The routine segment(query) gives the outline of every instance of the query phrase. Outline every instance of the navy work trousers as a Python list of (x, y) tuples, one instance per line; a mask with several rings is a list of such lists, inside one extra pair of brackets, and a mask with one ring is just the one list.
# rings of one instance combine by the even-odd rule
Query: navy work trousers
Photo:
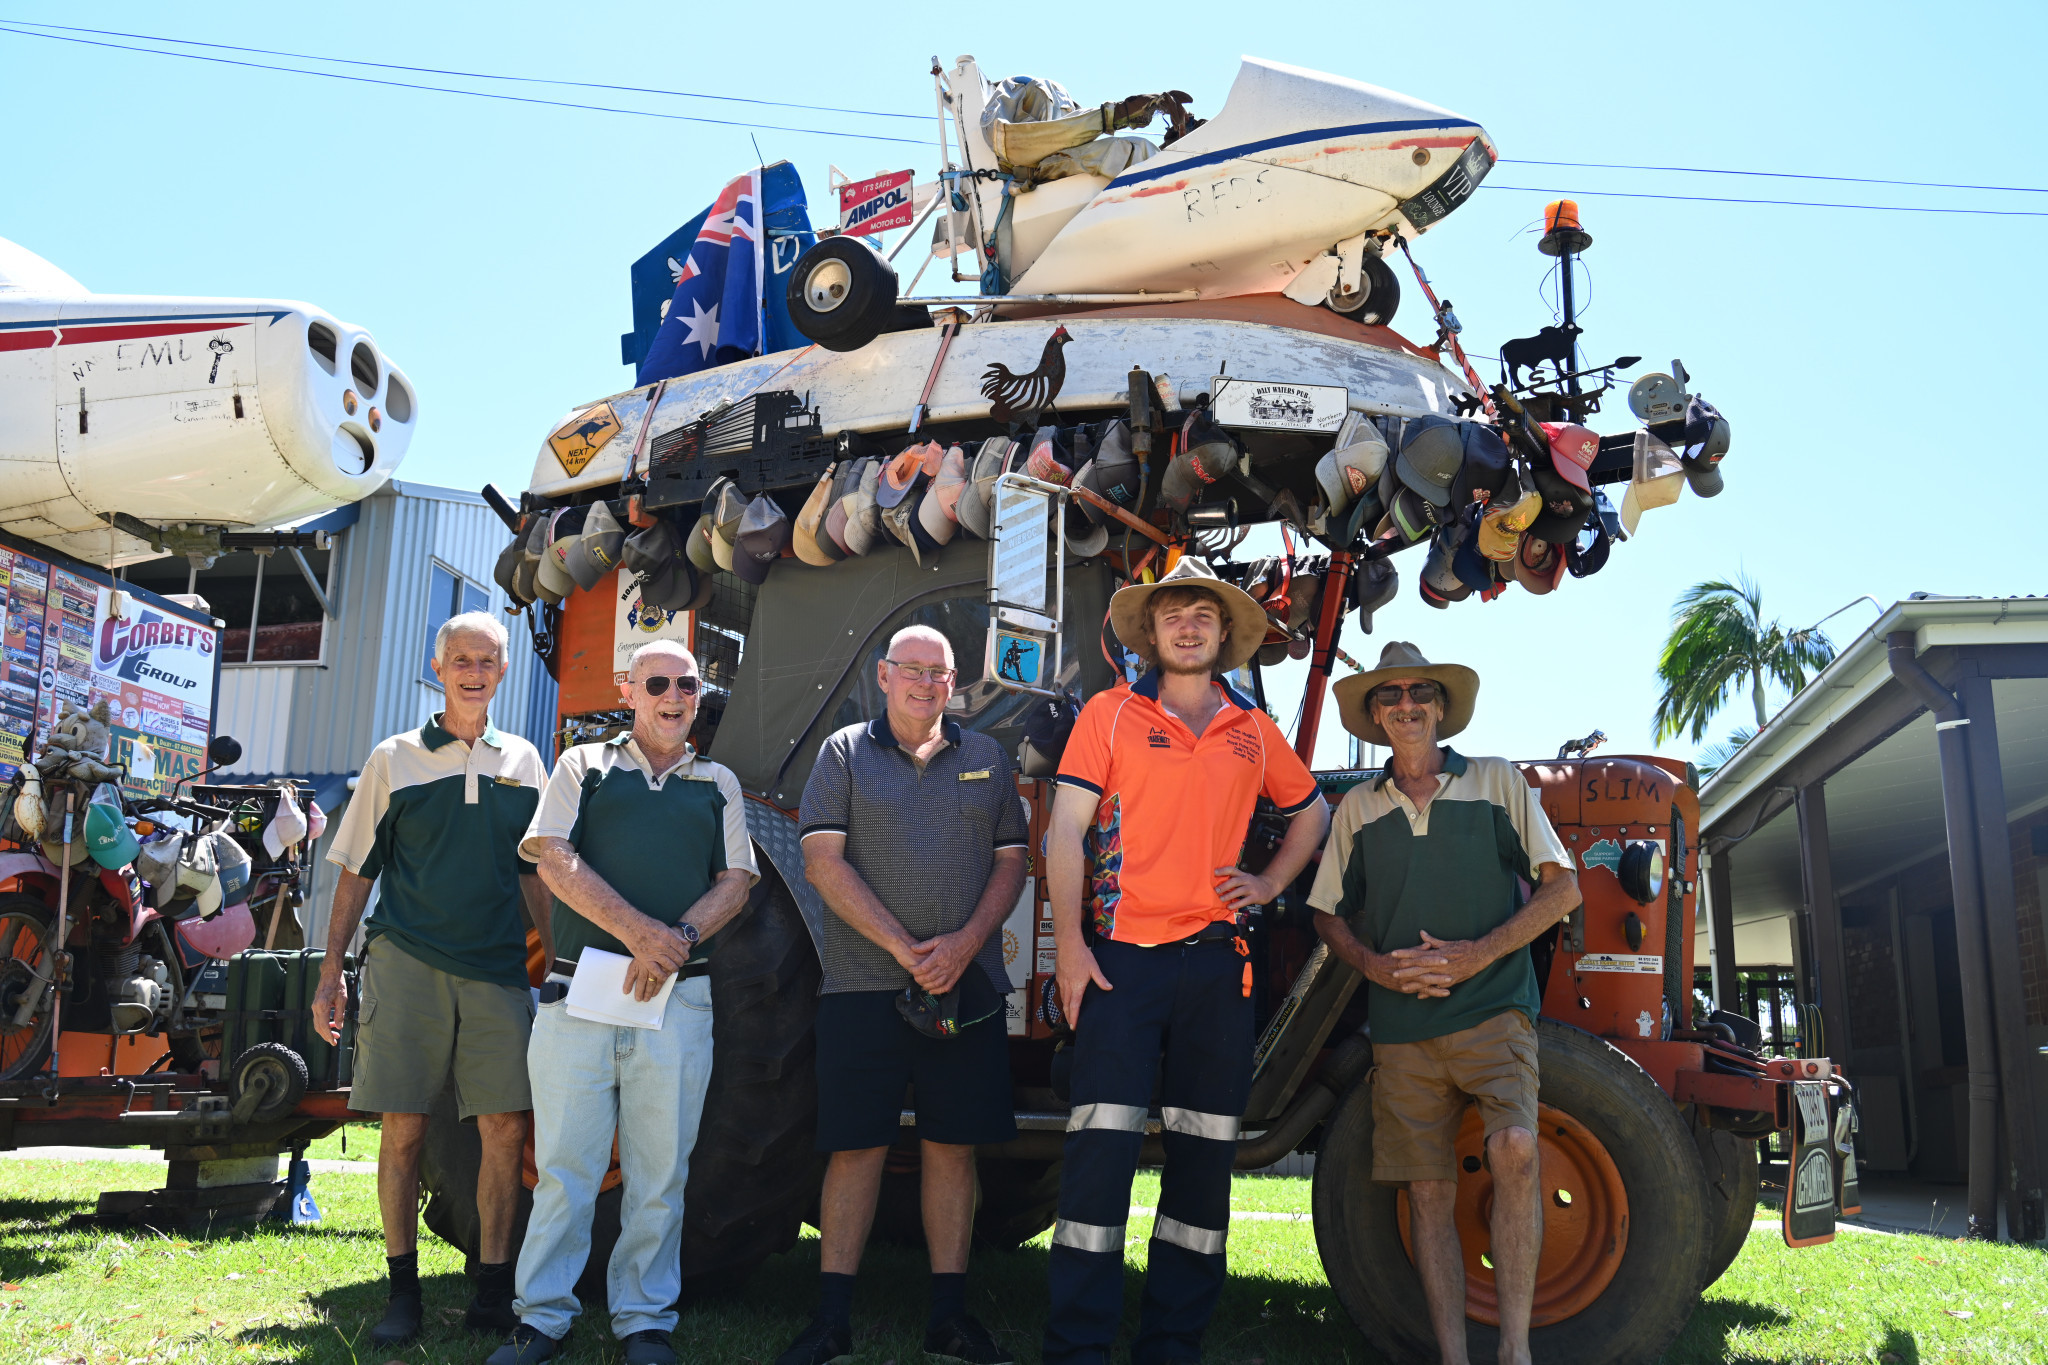
[(1252, 1075), (1253, 1013), (1242, 986), (1244, 961), (1229, 939), (1146, 947), (1102, 940), (1093, 951), (1113, 989), (1088, 988), (1077, 1037), (1057, 1223), (1049, 1263), (1050, 1312), (1043, 1347), (1045, 1365), (1101, 1365), (1107, 1361), (1121, 1319), (1125, 1223), (1154, 1085), (1158, 1080), (1165, 1164), (1148, 1261), (1139, 1332), (1132, 1349), (1132, 1365), (1194, 1362), (1225, 1277), (1225, 1247), (1238, 1124), (1247, 1100)]

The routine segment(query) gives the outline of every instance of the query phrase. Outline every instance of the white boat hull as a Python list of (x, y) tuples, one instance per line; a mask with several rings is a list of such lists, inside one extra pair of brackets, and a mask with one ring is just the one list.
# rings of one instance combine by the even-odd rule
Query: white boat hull
[[(1276, 297), (1106, 310), (1097, 313), (971, 324), (955, 338), (929, 400), (928, 424), (987, 419), (990, 405), (978, 387), (989, 364), (1000, 362), (1019, 375), (1034, 370), (1054, 326), (1065, 326), (1072, 339), (1064, 348), (1066, 376), (1055, 406), (1068, 414), (1123, 406), (1133, 365), (1172, 380), (1184, 401), (1209, 390), (1216, 375), (1344, 387), (1351, 410), (1396, 415), (1453, 414), (1452, 398), (1469, 392), (1464, 379), (1386, 329), (1357, 326), (1329, 312)], [(825, 434), (905, 430), (938, 350), (937, 329), (887, 334), (855, 352), (840, 353), (818, 348), (761, 357), (669, 380), (643, 442), (651, 388), (626, 391), (577, 406), (542, 440), (528, 488), (552, 497), (611, 484), (625, 477), (631, 452), (716, 406), (763, 389), (794, 391), (819, 412)], [(573, 474), (557, 452), (553, 438), (604, 417), (607, 408), (612, 425), (594, 454), (572, 449)]]

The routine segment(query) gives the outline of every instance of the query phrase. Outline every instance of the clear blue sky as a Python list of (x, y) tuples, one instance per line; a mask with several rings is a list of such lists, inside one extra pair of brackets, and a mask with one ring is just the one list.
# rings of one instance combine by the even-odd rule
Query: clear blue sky
[[(1858, 595), (2048, 591), (2041, 563), (2040, 394), (2048, 221), (1607, 198), (1600, 190), (2048, 211), (2048, 196), (1501, 165), (1490, 183), (1576, 192), (1595, 238), (1586, 353), (1682, 359), (1735, 428), (1724, 496), (1653, 512), (1598, 578), (1435, 613), (1412, 594), (1421, 553), (1403, 555), (1404, 593), (1369, 641), (1350, 631), (1345, 645), (1369, 663), (1387, 637), (1478, 667), (1486, 683), (1468, 748), (1531, 757), (1598, 726), (1622, 749), (1648, 749), (1654, 661), (1673, 597), (1695, 579), (1746, 572), (1763, 583), (1768, 610), (1803, 625)], [(1577, 5), (1561, 20), (1530, 4), (1346, 8), (1320, 4), (1005, 7), (536, 5), (163, 6), (0, 0), (5, 16), (424, 66), (669, 88), (910, 113), (931, 108), (928, 57), (973, 52), (988, 71), (1056, 77), (1084, 103), (1177, 86), (1212, 114), (1246, 52), (1409, 91), (1485, 123), (1505, 157), (1735, 168), (2048, 187), (2040, 54), (2048, 44), (2048, 7), (2028, 6)], [(745, 129), (510, 104), (146, 56), (0, 34), (0, 125), (8, 129), (0, 230), (99, 290), (303, 298), (370, 328), (419, 390), (423, 422), (402, 477), (467, 487), (523, 484), (542, 434), (571, 405), (627, 386), (616, 343), (628, 324), (627, 264), (756, 159)], [(1489, 188), (1425, 238), (1418, 253), (1483, 353), (1550, 320), (1531, 225), (1547, 195)], [(922, 138), (925, 126), (896, 120), (389, 74), (396, 78), (842, 133), (756, 132), (766, 159), (791, 158), (822, 206), (828, 161), (856, 174), (934, 163), (933, 150), (843, 137), (854, 130)], [(1843, 639), (1870, 619), (1863, 606), (1834, 623)], [(1632, 424), (1618, 393), (1600, 428)], [(1333, 723), (1319, 758), (1342, 754)], [(1403, 330), (1428, 339), (1407, 305)]]

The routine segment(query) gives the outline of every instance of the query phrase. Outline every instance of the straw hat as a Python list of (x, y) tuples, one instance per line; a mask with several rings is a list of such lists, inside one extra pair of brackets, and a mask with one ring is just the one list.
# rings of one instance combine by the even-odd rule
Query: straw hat
[(1184, 555), (1167, 574), (1152, 584), (1133, 584), (1114, 593), (1110, 606), (1111, 623), (1119, 641), (1149, 662), (1157, 662), (1147, 635), (1148, 602), (1152, 593), (1169, 586), (1205, 588), (1224, 602), (1228, 632), (1214, 670), (1225, 674), (1245, 665), (1258, 650), (1266, 637), (1268, 622), (1264, 609), (1246, 591), (1218, 579), (1203, 560)]
[(1437, 682), (1443, 691), (1443, 716), (1437, 728), (1437, 739), (1446, 739), (1467, 728), (1474, 713), (1480, 678), (1473, 669), (1460, 665), (1430, 663), (1413, 643), (1394, 641), (1385, 646), (1376, 669), (1338, 681), (1333, 688), (1344, 729), (1374, 745), (1389, 746), (1391, 742), (1383, 727), (1372, 720), (1368, 698), (1373, 689), (1395, 679), (1424, 678)]

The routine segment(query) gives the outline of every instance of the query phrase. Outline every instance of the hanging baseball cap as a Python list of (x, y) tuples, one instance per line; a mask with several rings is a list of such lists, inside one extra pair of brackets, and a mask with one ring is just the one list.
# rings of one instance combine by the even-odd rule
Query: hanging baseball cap
[(222, 903), (221, 890), (214, 843), (210, 834), (199, 834), (186, 839), (180, 853), (177, 873), (178, 899), (189, 897), (194, 900), (198, 914), (209, 917), (218, 911)]
[(1497, 429), (1484, 423), (1473, 421), (1462, 425), (1462, 462), (1451, 486), (1451, 506), (1460, 512), (1471, 505), (1481, 493), (1489, 503), (1505, 493), (1513, 477), (1509, 447)]
[(1197, 408), (1189, 415), (1182, 429), (1182, 452), (1171, 460), (1162, 478), (1160, 501), (1175, 512), (1184, 512), (1207, 487), (1238, 468), (1242, 451), (1234, 437), (1214, 422), (1206, 408)]
[(565, 565), (564, 558), (570, 545), (582, 529), (583, 508), (569, 508), (552, 511), (546, 519), (545, 546), (538, 560), (535, 571), (536, 592), (540, 598), (558, 604), (574, 591), (576, 586)]
[(1363, 561), (1353, 579), (1352, 591), (1357, 607), (1361, 632), (1371, 634), (1375, 612), (1393, 600), (1399, 592), (1399, 572), (1390, 559), (1377, 558)]
[(298, 805), (295, 793), (290, 785), (280, 783), (278, 807), (270, 820), (265, 826), (262, 835), (263, 845), (267, 853), (273, 860), (281, 858), (287, 850), (295, 846), (307, 836), (308, 824)]
[(1055, 425), (1040, 426), (1032, 437), (1023, 467), (1026, 474), (1045, 482), (1065, 487), (1072, 480), (1073, 470), (1068, 454), (1060, 439), (1060, 431)]
[(1574, 486), (1590, 494), (1589, 468), (1599, 453), (1599, 436), (1578, 423), (1540, 423), (1549, 441), (1551, 457), (1556, 473)]
[(1023, 736), (1018, 749), (1019, 769), (1024, 777), (1056, 777), (1060, 761), (1082, 707), (1081, 699), (1070, 693), (1059, 695), (1035, 699), (1022, 722)]
[[(1093, 456), (1075, 475), (1075, 486), (1084, 488), (1116, 506), (1128, 510), (1135, 506), (1140, 490), (1140, 468), (1130, 448), (1127, 423), (1118, 419), (1107, 424)], [(1117, 519), (1088, 502), (1078, 500), (1087, 523), (1094, 527), (1106, 528)]]
[(1683, 435), (1686, 457), (1696, 460), (1718, 461), (1728, 450), (1732, 435), (1730, 425), (1714, 406), (1702, 397), (1692, 396), (1687, 405)]
[(1543, 500), (1535, 490), (1529, 489), (1517, 500), (1490, 506), (1483, 513), (1473, 540), (1475, 551), (1488, 560), (1504, 563), (1511, 559), (1524, 534), (1543, 508)]
[(1454, 560), (1456, 548), (1450, 527), (1439, 529), (1433, 540), (1418, 583), (1419, 593), (1430, 606), (1441, 609), (1470, 595), (1472, 589), (1461, 580), (1456, 572)]
[(115, 870), (128, 866), (134, 859), (140, 847), (139, 842), (123, 816), (120, 806), (95, 800), (88, 805), (84, 826), (84, 841), (91, 858), (103, 868)]
[(797, 558), (807, 564), (818, 567), (829, 567), (844, 557), (844, 551), (823, 531), (823, 521), (828, 512), (833, 488), (837, 478), (838, 464), (829, 466), (816, 483), (796, 518), (793, 533), (793, 544)]
[(970, 469), (968, 486), (963, 490), (958, 509), (958, 518), (963, 528), (976, 537), (985, 540), (991, 537), (992, 496), (995, 480), (1001, 475), (1011, 443), (1007, 437), (992, 437), (984, 441), (975, 456)]
[(850, 554), (864, 557), (883, 544), (885, 534), (880, 527), (877, 495), (882, 461), (876, 457), (868, 457), (861, 462), (858, 482), (844, 500), (846, 511), (845, 541)]
[(1553, 591), (1567, 570), (1563, 547), (1538, 537), (1532, 532), (1524, 536), (1510, 565), (1512, 577), (1532, 594), (1543, 595)]
[(721, 479), (714, 487), (717, 496), (714, 504), (707, 492), (707, 506), (713, 506), (711, 543), (714, 560), (719, 570), (734, 571), (736, 542), (742, 519), (749, 505), (746, 497), (730, 479)]
[(708, 510), (697, 519), (686, 537), (686, 553), (692, 565), (703, 575), (708, 575), (718, 570), (712, 546), (712, 518)]
[(1647, 430), (1640, 429), (1634, 434), (1633, 473), (1619, 510), (1621, 529), (1624, 537), (1634, 537), (1643, 510), (1670, 505), (1678, 499), (1686, 472), (1678, 457), (1662, 440)]
[(589, 505), (582, 534), (569, 548), (565, 557), (565, 566), (578, 588), (590, 590), (619, 565), (625, 533), (607, 502), (600, 500)]
[(1543, 509), (1528, 528), (1528, 535), (1558, 545), (1571, 543), (1584, 525), (1593, 505), (1592, 495), (1557, 472), (1539, 467), (1532, 471), (1536, 489), (1543, 500)]
[(958, 530), (958, 523), (954, 516), (960, 494), (966, 483), (964, 453), (956, 445), (945, 454), (937, 477), (927, 485), (917, 510), (916, 523), (921, 535), (918, 542), (922, 548), (933, 550), (951, 542)]
[(932, 453), (940, 450), (934, 442), (908, 447), (885, 463), (880, 474), (875, 493), (877, 505), (886, 511), (910, 499), (928, 481), (927, 462)]
[(967, 489), (969, 465), (968, 457), (964, 449), (956, 444), (947, 449), (932, 483), (945, 519), (957, 527), (959, 523), (959, 504)]
[(1408, 423), (1394, 466), (1400, 482), (1438, 508), (1451, 503), (1451, 487), (1463, 462), (1464, 442), (1460, 424), (1444, 417), (1429, 415)]
[(1401, 549), (1419, 543), (1431, 534), (1436, 523), (1435, 508), (1426, 497), (1412, 488), (1402, 485), (1375, 532), (1374, 540), (1387, 539), (1391, 533)]
[(734, 572), (744, 581), (757, 585), (765, 582), (771, 565), (792, 542), (791, 520), (779, 505), (765, 494), (760, 494), (747, 504), (738, 526), (733, 557)]
[(230, 905), (245, 900), (252, 877), (252, 865), (249, 853), (223, 828), (205, 837), (213, 843), (220, 895), (223, 905)]
[(1359, 424), (1353, 443), (1331, 449), (1317, 464), (1315, 474), (1332, 517), (1342, 514), (1359, 498), (1373, 489), (1384, 471), (1389, 455), (1387, 444), (1376, 429), (1368, 423)]
[[(922, 552), (912, 528), (916, 524), (917, 512), (926, 492), (921, 488), (892, 506), (883, 507), (878, 512), (883, 533), (882, 544), (893, 542), (911, 550), (921, 564)], [(886, 485), (886, 471), (882, 481)]]
[(520, 597), (517, 590), (517, 576), (524, 536), (516, 533), (509, 543), (502, 548), (494, 564), (492, 577), (508, 598), (518, 605), (523, 605), (525, 600)]
[(1690, 462), (1681, 457), (1685, 479), (1696, 496), (1710, 498), (1718, 495), (1725, 486), (1724, 477), (1720, 471), (1717, 462)]

